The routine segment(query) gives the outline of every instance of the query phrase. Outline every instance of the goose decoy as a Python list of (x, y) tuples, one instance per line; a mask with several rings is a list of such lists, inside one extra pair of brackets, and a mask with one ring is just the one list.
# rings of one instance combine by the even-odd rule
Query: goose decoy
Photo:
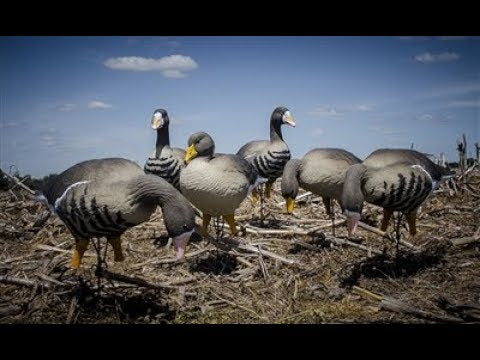
[(408, 149), (379, 149), (370, 154), (362, 163), (353, 165), (348, 169), (345, 177), (342, 200), (345, 211), (349, 236), (353, 235), (359, 220), (362, 209), (362, 205), (364, 201), (374, 204), (383, 208), (383, 218), (380, 229), (386, 231), (394, 211), (401, 211), (406, 217), (411, 237), (416, 236), (416, 215), (419, 207), (440, 183), (453, 176), (453, 172), (434, 163), (420, 152)]
[(327, 215), (331, 215), (331, 200), (336, 199), (344, 209), (341, 200), (344, 180), (347, 169), (352, 165), (362, 161), (351, 153), (343, 149), (331, 148), (317, 148), (310, 151), (301, 159), (290, 159), (285, 166), (282, 176), (281, 186), (282, 196), (286, 199), (287, 213), (290, 214), (294, 211), (295, 199), (298, 194), (299, 186), (306, 190), (322, 197), (325, 207)]
[[(289, 110), (285, 107), (278, 107), (271, 113), (270, 124), (270, 140), (261, 140), (248, 142), (238, 150), (237, 155), (247, 160), (252, 164), (259, 175), (267, 180), (265, 187), (265, 196), (269, 199), (272, 186), (277, 178), (281, 176), (285, 165), (290, 160), (291, 156), (289, 149), (282, 136), (281, 126), (284, 124), (294, 127), (296, 126), (294, 119)], [(254, 203), (257, 199), (257, 192), (253, 191)]]
[(161, 207), (165, 224), (168, 234), (173, 240), (178, 258), (182, 258), (187, 242), (195, 227), (195, 216), (192, 206), (179, 191), (160, 177), (144, 173), (140, 166), (130, 160), (118, 158), (108, 158), (89, 160), (76, 164), (57, 176), (44, 192), (43, 197), (53, 209), (74, 236), (76, 244), (72, 259), (72, 268), (77, 269), (92, 237), (105, 237), (114, 249), (114, 261), (121, 261), (125, 258), (122, 253), (120, 237), (127, 229), (148, 220), (158, 205)]
[(198, 132), (191, 135), (188, 140), (185, 159), (187, 165), (182, 171), (180, 177), (180, 186), (182, 194), (196, 207), (203, 212), (203, 223), (202, 232), (205, 237), (212, 216), (222, 216), (228, 224), (233, 235), (238, 233), (235, 225), (234, 212), (257, 183), (258, 175), (249, 162), (236, 155), (230, 154), (215, 154), (215, 144), (210, 135), (204, 132)]
[(169, 117), (167, 111), (163, 109), (158, 109), (154, 111), (152, 119), (152, 128), (157, 131), (156, 148), (152, 154), (147, 160), (144, 167), (144, 172), (160, 176), (170, 183), (176, 188), (179, 189), (179, 184), (180, 172), (185, 165), (184, 160), (185, 156), (185, 152), (183, 149), (170, 147), (169, 130)]

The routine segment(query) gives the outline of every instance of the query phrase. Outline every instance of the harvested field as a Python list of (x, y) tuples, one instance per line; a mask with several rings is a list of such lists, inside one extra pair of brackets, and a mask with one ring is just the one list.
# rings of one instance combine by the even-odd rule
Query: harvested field
[[(73, 238), (61, 221), (53, 213), (49, 218), (47, 206), (34, 201), (30, 193), (12, 184), (11, 190), (0, 192), (0, 323), (383, 323), (480, 322), (480, 170), (473, 166), (464, 178), (457, 176), (454, 186), (446, 184), (423, 204), (418, 220), (419, 235), (409, 240), (405, 227), (401, 229), (402, 239), (413, 244), (414, 248), (395, 243), (376, 232), (360, 228), (355, 239), (349, 239), (337, 204), (335, 237), (320, 197), (306, 196), (298, 202), (293, 216), (286, 215), (277, 181), (272, 198), (266, 203), (270, 214), (263, 226), (258, 222), (258, 205), (254, 209), (247, 198), (236, 214), (244, 236), (231, 240), (227, 229), (224, 240), (216, 242), (213, 224), (210, 229), (211, 241), (192, 238), (184, 262), (175, 262), (173, 248), (169, 247), (160, 211), (156, 212), (150, 221), (129, 230), (122, 237), (126, 261), (114, 264), (112, 248), (107, 248), (107, 265), (98, 273), (95, 248), (91, 243), (78, 274), (69, 268)], [(367, 205), (361, 221), (377, 229), (382, 216), (379, 208)], [(389, 237), (395, 239), (394, 226), (390, 226)], [(102, 252), (107, 243), (101, 240)]]

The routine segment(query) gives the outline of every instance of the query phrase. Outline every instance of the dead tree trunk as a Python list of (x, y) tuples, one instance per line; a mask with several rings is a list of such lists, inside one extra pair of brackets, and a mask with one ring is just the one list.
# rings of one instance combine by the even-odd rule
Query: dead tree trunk
[(447, 160), (446, 156), (443, 152), (440, 154), (439, 165), (441, 165), (442, 167), (446, 167), (447, 165)]
[(462, 176), (463, 175), (465, 170), (466, 170), (466, 162), (467, 158), (466, 157), (466, 150), (467, 146), (466, 137), (464, 133), (463, 136), (463, 142), (457, 141), (457, 149), (459, 156), (459, 165)]
[(480, 144), (478, 141), (476, 144), (475, 142), (476, 154), (476, 160), (479, 165), (480, 163)]

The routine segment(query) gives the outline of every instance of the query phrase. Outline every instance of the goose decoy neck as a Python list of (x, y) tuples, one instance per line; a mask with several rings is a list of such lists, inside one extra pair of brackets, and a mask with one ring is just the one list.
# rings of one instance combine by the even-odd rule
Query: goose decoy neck
[(161, 109), (156, 109), (152, 117), (152, 128), (157, 131), (156, 147), (157, 153), (157, 157), (161, 151), (164, 146), (170, 146), (169, 137), (169, 119), (168, 114), (165, 110)]
[(270, 124), (270, 139), (271, 141), (275, 141), (278, 140), (283, 141), (283, 138), (281, 128), (281, 122), (273, 121), (273, 115)]
[(133, 203), (142, 202), (152, 202), (162, 206), (170, 201), (174, 201), (180, 193), (170, 184), (160, 177), (148, 174), (144, 175), (143, 174), (133, 179), (130, 183), (130, 190), (131, 200)]
[(362, 183), (367, 172), (367, 167), (363, 164), (355, 164), (351, 166), (347, 170), (343, 187), (342, 200), (343, 205), (347, 212), (352, 212), (360, 214), (362, 209), (362, 205), (364, 200), (364, 196), (362, 187)]
[(157, 129), (156, 149), (156, 153), (157, 157), (159, 156), (162, 150), (165, 146), (170, 146), (169, 135), (169, 130), (168, 125), (164, 126), (164, 127)]
[(287, 199), (288, 198), (295, 199), (298, 194), (299, 187), (298, 176), (300, 171), (301, 161), (298, 159), (292, 159), (287, 162), (284, 168), (281, 184), (281, 188), (282, 196)]
[(295, 127), (295, 123), (293, 118), (290, 112), (287, 108), (283, 107), (277, 107), (273, 112), (270, 119), (270, 140), (273, 141), (278, 140), (283, 142), (283, 138), (281, 128), (282, 125), (285, 124)]
[(174, 237), (194, 229), (195, 225), (195, 214), (193, 208), (185, 197), (169, 183), (163, 179), (154, 175), (146, 174), (139, 176), (131, 181), (130, 186), (131, 199), (132, 203), (144, 202), (159, 205), (162, 209), (164, 220), (169, 236)]

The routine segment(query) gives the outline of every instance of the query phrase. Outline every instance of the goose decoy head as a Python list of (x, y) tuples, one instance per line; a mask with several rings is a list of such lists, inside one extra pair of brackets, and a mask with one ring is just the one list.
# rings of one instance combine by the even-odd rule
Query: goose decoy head
[(344, 209), (344, 214), (347, 218), (347, 224), (348, 236), (350, 237), (355, 233), (361, 214), (363, 208), (364, 196), (361, 183), (367, 169), (365, 165), (361, 164), (354, 164), (348, 168), (344, 182), (342, 196), (342, 202)]
[(215, 146), (214, 142), (210, 135), (204, 132), (198, 132), (191, 135), (188, 140), (187, 145), (185, 158), (185, 162), (188, 164), (191, 160), (199, 156), (211, 156), (214, 154)]
[(158, 109), (154, 111), (152, 118), (152, 129), (157, 130), (165, 126), (168, 126), (169, 122), (169, 119), (167, 111), (163, 109)]
[(195, 229), (195, 223), (196, 222), (192, 221), (187, 224), (185, 223), (177, 227), (176, 235), (170, 233), (173, 229), (170, 229), (169, 235), (171, 235), (176, 255), (177, 260), (184, 258), (185, 250), (191, 236)]
[(288, 109), (285, 107), (277, 107), (273, 112), (271, 116), (271, 122), (280, 125), (286, 124), (290, 126), (295, 127), (296, 125), (295, 120)]

